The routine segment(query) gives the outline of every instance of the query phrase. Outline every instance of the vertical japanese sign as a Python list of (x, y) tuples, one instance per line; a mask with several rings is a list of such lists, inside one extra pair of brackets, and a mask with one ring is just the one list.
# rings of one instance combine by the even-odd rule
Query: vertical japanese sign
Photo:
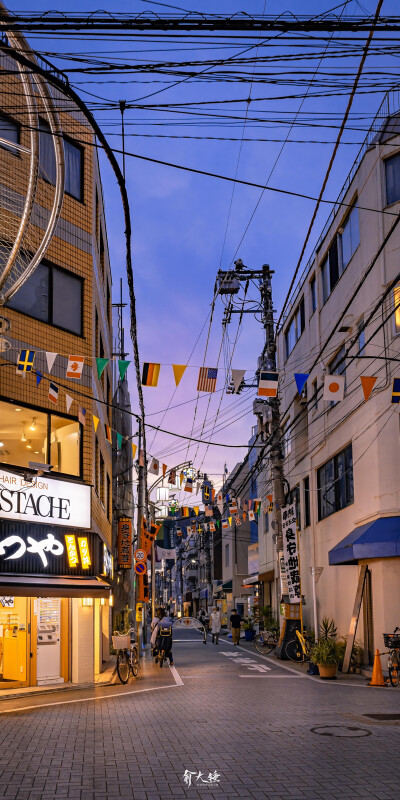
[(294, 502), (282, 509), (282, 522), (283, 548), (286, 578), (290, 603), (301, 603), (301, 590), (299, 560), (296, 520), (296, 508)]
[(126, 569), (131, 568), (132, 564), (132, 519), (125, 517), (118, 520), (118, 567)]
[(289, 593), (287, 581), (286, 576), (286, 570), (284, 553), (281, 550), (279, 553), (280, 579), (281, 591), (281, 596), (287, 596)]

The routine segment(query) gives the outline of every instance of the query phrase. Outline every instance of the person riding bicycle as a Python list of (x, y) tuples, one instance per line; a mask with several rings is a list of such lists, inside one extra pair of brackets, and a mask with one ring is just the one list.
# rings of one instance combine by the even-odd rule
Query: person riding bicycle
[(161, 618), (156, 628), (156, 649), (159, 654), (162, 650), (167, 658), (168, 657), (170, 665), (173, 665), (172, 644), (172, 622), (170, 618), (163, 608), (161, 611)]
[(155, 656), (157, 651), (156, 650), (157, 627), (160, 620), (164, 614), (164, 610), (158, 607), (155, 611), (155, 615), (151, 621), (151, 637), (150, 642), (152, 655)]

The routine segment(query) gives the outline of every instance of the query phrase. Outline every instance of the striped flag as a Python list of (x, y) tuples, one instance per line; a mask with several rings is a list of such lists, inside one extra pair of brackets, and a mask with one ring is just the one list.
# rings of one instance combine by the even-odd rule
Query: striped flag
[(193, 488), (193, 479), (187, 476), (184, 488), (185, 493), (186, 492), (192, 492)]
[(105, 425), (105, 433), (106, 439), (111, 445), (112, 441), (112, 434), (111, 427), (107, 425)]
[(71, 356), (70, 354), (68, 361), (66, 373), (66, 377), (69, 378), (80, 379), (82, 375), (82, 372), (84, 364), (84, 356)]
[(392, 404), (399, 404), (400, 402), (400, 378), (394, 378), (393, 383), (393, 385), (391, 401)]
[(86, 409), (83, 408), (79, 406), (78, 409), (78, 419), (80, 423), (84, 426), (85, 426), (86, 420)]
[(217, 377), (218, 369), (214, 368), (200, 367), (197, 387), (197, 391), (209, 392), (210, 393), (215, 392), (216, 386)]
[(277, 397), (279, 374), (275, 372), (271, 372), (261, 371), (260, 374), (258, 386), (258, 396)]
[(143, 366), (142, 375), (142, 386), (157, 387), (160, 369), (160, 364), (154, 363), (150, 363), (144, 362)]
[(228, 520), (224, 519), (222, 521), (222, 528), (225, 529), (229, 528), (229, 525)]
[(53, 402), (56, 406), (58, 402), (58, 398), (59, 388), (54, 383), (50, 382), (49, 387), (49, 391), (48, 396), (49, 400)]

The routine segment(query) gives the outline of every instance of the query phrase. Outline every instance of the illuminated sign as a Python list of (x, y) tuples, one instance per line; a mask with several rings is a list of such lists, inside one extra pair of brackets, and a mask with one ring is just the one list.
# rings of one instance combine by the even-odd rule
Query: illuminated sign
[(40, 558), (44, 567), (48, 565), (47, 553), (58, 556), (64, 554), (64, 546), (52, 533), (48, 533), (46, 538), (39, 541), (28, 535), (26, 543), (20, 535), (10, 535), (0, 541), (0, 556), (6, 556), (3, 561), (14, 560), (18, 560), (23, 557), (26, 553), (30, 553), (37, 554)]
[(118, 520), (118, 567), (121, 569), (129, 569), (132, 565), (132, 522), (131, 518), (125, 517)]
[(89, 548), (88, 541), (86, 537), (78, 537), (78, 542), (81, 560), (82, 568), (87, 570), (91, 566), (91, 562)]
[(79, 563), (79, 559), (75, 535), (65, 535), (66, 547), (67, 554), (69, 566), (74, 567)]
[(35, 476), (30, 483), (19, 475), (0, 470), (0, 518), (5, 519), (40, 523), (78, 528), (91, 528), (91, 488), (83, 484), (73, 483)]

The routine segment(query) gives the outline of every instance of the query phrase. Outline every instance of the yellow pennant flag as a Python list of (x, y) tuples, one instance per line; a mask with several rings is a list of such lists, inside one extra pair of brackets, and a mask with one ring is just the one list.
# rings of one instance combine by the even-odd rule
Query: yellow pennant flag
[(231, 526), (232, 522), (232, 518), (230, 515), (228, 518), (229, 526)]
[(131, 444), (132, 448), (133, 458), (134, 460), (136, 455), (137, 450), (137, 446), (136, 444), (132, 442)]
[(95, 433), (97, 430), (97, 429), (99, 422), (99, 418), (94, 415), (93, 416), (93, 421)]
[(176, 388), (179, 384), (181, 380), (186, 369), (187, 365), (183, 365), (173, 364), (173, 369), (176, 386)]
[(194, 507), (194, 511), (196, 516), (198, 515), (199, 511), (199, 507)]
[(180, 484), (181, 486), (184, 479), (184, 474), (182, 471), (180, 474)]

